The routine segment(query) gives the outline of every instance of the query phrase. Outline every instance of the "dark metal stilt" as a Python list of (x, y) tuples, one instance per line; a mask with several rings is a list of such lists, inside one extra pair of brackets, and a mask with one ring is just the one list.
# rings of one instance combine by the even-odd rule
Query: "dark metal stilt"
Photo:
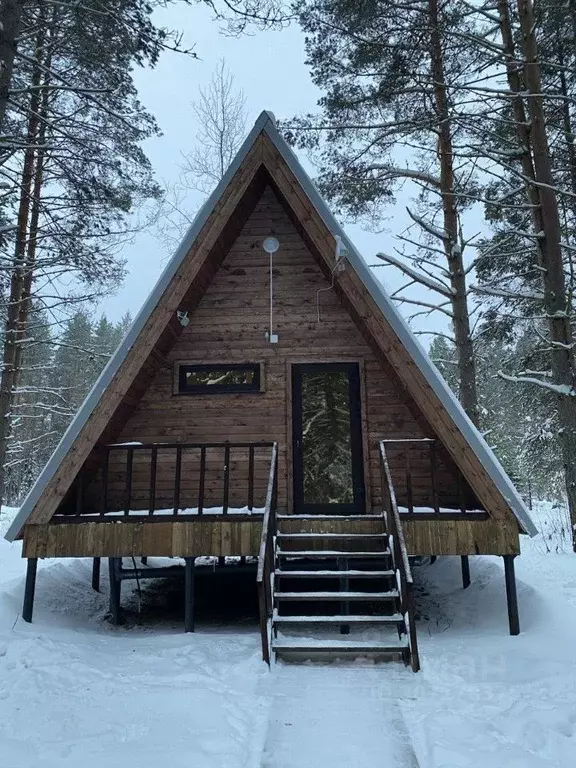
[(470, 586), (471, 580), (470, 573), (469, 556), (465, 555), (461, 557), (462, 578), (463, 586), (464, 590), (465, 589)]
[(145, 566), (147, 566), (148, 560), (149, 559), (145, 556), (141, 557), (141, 564)]
[(516, 635), (520, 634), (519, 615), (516, 584), (514, 564), (515, 555), (503, 555), (505, 571), (505, 578), (510, 634)]
[(220, 567), (224, 567), (225, 565), (225, 557), (220, 556), (219, 558), (218, 556), (218, 566)]
[(430, 564), (433, 565), (437, 560), (437, 556), (435, 555), (434, 555), (430, 557)]
[(26, 622), (31, 623), (32, 621), (34, 598), (37, 568), (37, 558), (28, 558), (27, 563), (27, 570), (22, 617)]
[(116, 625), (120, 623), (120, 610), (121, 588), (121, 581), (118, 575), (119, 558), (115, 558), (109, 557), (109, 564), (110, 598), (110, 612), (112, 623)]
[(100, 591), (100, 582), (101, 562), (101, 558), (96, 556), (93, 560), (92, 573), (92, 589), (98, 592)]
[(187, 557), (185, 560), (185, 632), (194, 632), (195, 607), (194, 604), (194, 575), (195, 557)]

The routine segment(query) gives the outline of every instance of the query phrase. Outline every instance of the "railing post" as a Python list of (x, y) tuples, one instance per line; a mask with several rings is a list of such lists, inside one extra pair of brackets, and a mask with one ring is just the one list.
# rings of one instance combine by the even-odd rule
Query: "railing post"
[(176, 450), (175, 477), (174, 480), (174, 502), (173, 507), (174, 515), (178, 514), (180, 506), (180, 495), (181, 475), (182, 453), (182, 445), (177, 445)]
[(439, 517), (440, 511), (436, 473), (437, 469), (436, 456), (436, 446), (435, 441), (431, 441), (429, 444), (430, 463), (433, 506), (434, 511)]
[(126, 464), (126, 476), (125, 487), (124, 510), (124, 515), (128, 516), (130, 512), (131, 499), (132, 483), (133, 460), (134, 450), (131, 446), (127, 449)]
[(412, 474), (411, 469), (410, 448), (410, 444), (405, 444), (404, 449), (405, 468), (406, 480), (407, 506), (409, 513), (413, 513), (414, 508), (413, 501)]
[(248, 471), (248, 510), (253, 510), (254, 494), (254, 447), (252, 444), (249, 448)]
[(199, 483), (198, 506), (198, 513), (199, 515), (203, 513), (204, 499), (205, 484), (206, 462), (206, 447), (202, 446), (200, 450), (200, 470)]
[(224, 449), (224, 473), (223, 496), (222, 513), (226, 515), (228, 511), (229, 499), (230, 466), (230, 445), (226, 441)]
[(150, 469), (150, 480), (149, 503), (149, 514), (153, 515), (155, 510), (156, 488), (157, 462), (157, 453), (158, 449), (155, 445), (151, 450)]
[(102, 485), (100, 501), (100, 514), (103, 518), (107, 510), (108, 482), (108, 473), (110, 449), (106, 445), (102, 466)]
[(76, 516), (80, 517), (82, 513), (83, 502), (84, 492), (84, 472), (82, 467), (77, 475), (76, 482)]

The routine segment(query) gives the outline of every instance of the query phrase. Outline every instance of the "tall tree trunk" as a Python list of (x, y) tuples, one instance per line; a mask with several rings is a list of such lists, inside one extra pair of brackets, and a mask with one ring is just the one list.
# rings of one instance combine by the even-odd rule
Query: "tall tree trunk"
[(41, 197), (44, 178), (44, 167), (46, 155), (45, 145), (47, 132), (47, 125), (50, 99), (51, 69), (54, 41), (53, 37), (59, 12), (58, 6), (53, 6), (51, 20), (46, 32), (44, 48), (45, 52), (42, 63), (41, 90), (41, 96), (38, 111), (39, 121), (35, 162), (33, 188), (31, 194), (31, 207), (22, 292), (17, 323), (17, 339), (14, 364), (15, 374), (14, 388), (18, 386), (21, 370), (24, 340), (28, 333), (28, 324), (31, 307), (32, 289), (35, 267), (41, 204)]
[(4, 127), (4, 120), (7, 108), (10, 86), (17, 43), (17, 39), (20, 29), (24, 0), (0, 0), (0, 132)]
[(459, 233), (459, 223), (455, 192), (454, 164), (451, 120), (445, 81), (444, 52), (442, 42), (441, 20), (437, 0), (429, 0), (428, 7), (430, 30), (431, 73), (434, 84), (434, 96), (438, 130), (438, 151), (440, 162), (440, 179), (443, 216), (443, 228), (448, 237), (443, 240), (453, 292), (451, 299), (454, 335), (460, 381), (459, 390), (459, 399), (464, 409), (475, 425), (479, 426), (479, 411), (476, 378), (476, 365), (469, 318), (466, 279)]
[[(26, 252), (29, 227), (29, 221), (36, 156), (34, 146), (37, 141), (40, 122), (39, 116), (41, 71), (40, 66), (35, 66), (31, 78), (32, 90), (30, 101), (27, 134), (27, 147), (25, 151), (21, 181), (15, 249), (4, 335), (2, 358), (2, 372), (0, 378), (0, 506), (4, 501), (4, 492), (6, 481), (7, 450), (10, 431), (11, 408), (14, 401), (14, 390), (16, 379), (18, 324), (26, 277)], [(36, 63), (40, 62), (45, 37), (44, 18), (41, 12), (36, 49)]]
[[(573, 547), (576, 552), (576, 397), (567, 393), (575, 391), (575, 369), (572, 337), (566, 292), (558, 199), (552, 171), (542, 95), (541, 71), (539, 61), (532, 4), (531, 0), (516, 0), (520, 25), (523, 64), (519, 63), (516, 54), (508, 0), (499, 0), (500, 23), (510, 89), (519, 94), (512, 102), (516, 131), (522, 151), (522, 169), (527, 182), (527, 192), (532, 211), (534, 231), (539, 233), (537, 253), (542, 272), (544, 303), (549, 329), (551, 350), (551, 364), (554, 384), (566, 387), (567, 395), (556, 395), (562, 454), (568, 502), (572, 526)], [(522, 95), (526, 91), (529, 95), (526, 112)]]

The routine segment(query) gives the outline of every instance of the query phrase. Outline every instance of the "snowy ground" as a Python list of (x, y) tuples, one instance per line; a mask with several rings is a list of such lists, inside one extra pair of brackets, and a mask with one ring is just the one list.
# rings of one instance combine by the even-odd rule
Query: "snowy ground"
[[(19, 618), (25, 573), (18, 546), (0, 540), (0, 752), (2, 768), (114, 768), (133, 764), (139, 768), (157, 768), (162, 761), (188, 768), (541, 768), (572, 768), (576, 761), (576, 557), (570, 552), (563, 513), (547, 503), (536, 508), (544, 534), (531, 541), (523, 540), (523, 557), (516, 561), (523, 634), (512, 639), (508, 634), (502, 565), (497, 558), (472, 558), (472, 586), (462, 591), (458, 558), (447, 558), (417, 569), (420, 644), (423, 670), (416, 676), (398, 664), (276, 665), (270, 674), (260, 660), (256, 626), (242, 624), (234, 630), (201, 625), (195, 635), (183, 635), (179, 622), (112, 628), (105, 621), (106, 599), (91, 591), (89, 561), (48, 561), (39, 568), (34, 624), (28, 626)], [(6, 509), (0, 515), (0, 533), (6, 528), (15, 511)]]

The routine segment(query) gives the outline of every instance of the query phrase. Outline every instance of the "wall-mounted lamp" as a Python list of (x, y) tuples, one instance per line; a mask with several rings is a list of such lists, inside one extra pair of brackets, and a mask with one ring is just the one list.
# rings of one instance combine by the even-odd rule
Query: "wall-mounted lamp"
[(272, 236), (268, 236), (263, 242), (263, 248), (265, 252), (271, 255), (278, 251), (280, 244), (277, 238)]
[(189, 325), (190, 321), (187, 311), (182, 311), (178, 310), (177, 313), (177, 318), (182, 327), (185, 328)]
[(263, 242), (263, 248), (269, 255), (269, 272), (270, 294), (270, 326), (265, 335), (266, 339), (271, 343), (278, 343), (278, 334), (273, 333), (273, 254), (277, 252), (280, 246), (279, 240), (273, 236), (267, 236)]

